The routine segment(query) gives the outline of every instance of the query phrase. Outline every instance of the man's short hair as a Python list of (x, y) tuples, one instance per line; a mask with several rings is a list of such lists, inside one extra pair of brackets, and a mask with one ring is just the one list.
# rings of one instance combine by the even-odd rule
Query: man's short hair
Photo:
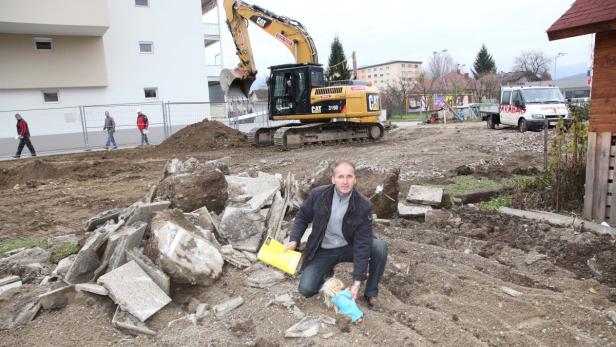
[(333, 177), (335, 174), (335, 169), (341, 165), (345, 164), (350, 166), (353, 170), (353, 173), (355, 173), (356, 169), (354, 164), (351, 162), (347, 160), (339, 160), (330, 165), (331, 176)]

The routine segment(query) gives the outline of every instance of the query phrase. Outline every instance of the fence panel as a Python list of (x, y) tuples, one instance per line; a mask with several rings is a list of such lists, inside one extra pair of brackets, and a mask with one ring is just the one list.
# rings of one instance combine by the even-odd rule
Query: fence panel
[[(61, 151), (68, 151), (81, 149), (84, 143), (82, 121), (80, 111), (80, 107), (75, 107), (65, 107), (23, 110), (16, 110), (0, 111), (0, 118), (2, 125), (0, 128), (0, 157), (6, 158), (15, 154), (19, 141), (14, 138), (17, 134), (15, 125), (16, 121), (14, 117), (15, 113), (19, 113), (28, 124), (31, 136), (31, 140), (38, 154)], [(28, 151), (26, 147), (22, 153), (22, 155), (27, 155)]]

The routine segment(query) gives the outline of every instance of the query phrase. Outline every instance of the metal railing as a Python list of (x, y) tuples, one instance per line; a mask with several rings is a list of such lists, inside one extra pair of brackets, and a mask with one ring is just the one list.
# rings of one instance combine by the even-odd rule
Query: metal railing
[[(245, 100), (231, 100), (227, 102), (143, 102), (112, 104), (88, 105), (34, 109), (8, 110), (0, 111), (0, 158), (8, 158), (14, 154), (17, 147), (15, 120), (14, 116), (17, 112), (28, 122), (33, 144), (38, 154), (51, 153), (72, 152), (105, 148), (107, 134), (103, 130), (105, 118), (105, 111), (109, 111), (116, 124), (115, 140), (119, 147), (132, 147), (140, 144), (141, 137), (136, 125), (137, 109), (141, 109), (148, 117), (150, 127), (148, 137), (151, 144), (158, 144), (178, 131), (187, 126), (207, 119), (220, 122), (235, 129), (246, 132), (255, 127), (271, 126), (273, 122), (269, 120), (267, 102), (256, 102)], [(22, 153), (23, 157), (28, 155), (27, 149)]]

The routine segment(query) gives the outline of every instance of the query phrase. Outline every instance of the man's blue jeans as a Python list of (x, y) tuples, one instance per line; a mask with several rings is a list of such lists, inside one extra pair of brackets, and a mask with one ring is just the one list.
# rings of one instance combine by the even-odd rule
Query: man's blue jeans
[[(316, 253), (314, 258), (306, 266), (301, 273), (299, 286), (298, 290), (303, 296), (308, 297), (316, 295), (326, 279), (331, 273), (335, 265), (342, 262), (353, 262), (353, 247), (348, 246), (331, 249), (326, 249), (320, 248)], [(378, 284), (384, 272), (387, 259), (387, 245), (385, 241), (373, 238), (370, 261), (369, 259), (368, 276), (364, 291), (364, 295), (370, 297), (378, 296)]]
[(107, 137), (106, 148), (108, 148), (112, 143), (114, 148), (117, 148), (117, 146), (116, 142), (114, 138), (114, 132), (111, 130), (107, 130)]

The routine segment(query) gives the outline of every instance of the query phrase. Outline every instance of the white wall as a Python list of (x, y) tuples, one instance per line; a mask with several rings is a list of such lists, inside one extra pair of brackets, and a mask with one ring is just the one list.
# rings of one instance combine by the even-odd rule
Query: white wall
[[(103, 37), (108, 86), (97, 88), (59, 88), (59, 103), (44, 103), (41, 90), (35, 89), (0, 91), (0, 110), (17, 110), (95, 104), (108, 104), (153, 101), (144, 97), (143, 87), (158, 87), (158, 101), (209, 101), (206, 64), (204, 60), (205, 52), (203, 41), (203, 30), (200, 0), (169, 1), (165, 0), (150, 0), (150, 7), (136, 7), (133, 0), (108, 0), (109, 28)], [(154, 45), (154, 54), (139, 54), (138, 41), (152, 41)], [(0, 113), (0, 123), (3, 128), (14, 123), (11, 113)], [(64, 117), (52, 117), (48, 124), (62, 122)], [(6, 136), (2, 130), (0, 137)]]

